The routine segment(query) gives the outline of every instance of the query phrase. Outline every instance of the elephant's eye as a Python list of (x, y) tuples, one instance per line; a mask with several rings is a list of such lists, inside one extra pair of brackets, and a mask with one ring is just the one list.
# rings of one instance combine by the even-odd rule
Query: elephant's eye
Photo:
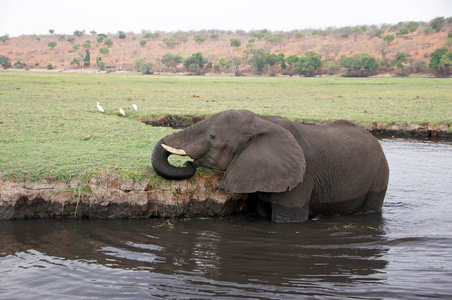
[(209, 134), (210, 138), (211, 139), (215, 139), (215, 135), (211, 134)]

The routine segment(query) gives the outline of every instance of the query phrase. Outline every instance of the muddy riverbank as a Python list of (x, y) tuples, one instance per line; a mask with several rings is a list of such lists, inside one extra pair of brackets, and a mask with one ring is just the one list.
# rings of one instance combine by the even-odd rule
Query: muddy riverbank
[(229, 194), (221, 191), (218, 187), (222, 174), (216, 173), (208, 175), (198, 175), (189, 180), (179, 181), (161, 181), (154, 183), (148, 178), (138, 182), (127, 181), (119, 177), (105, 176), (94, 178), (85, 183), (75, 180), (66, 183), (58, 181), (45, 180), (37, 182), (25, 181), (0, 181), (0, 219), (58, 218), (122, 219), (129, 218), (145, 218), (156, 217), (165, 218), (207, 216), (220, 216), (242, 211), (246, 208), (247, 194)]

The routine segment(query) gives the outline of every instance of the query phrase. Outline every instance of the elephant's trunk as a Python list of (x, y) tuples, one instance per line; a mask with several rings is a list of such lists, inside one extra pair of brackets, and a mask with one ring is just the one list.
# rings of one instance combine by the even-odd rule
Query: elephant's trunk
[[(156, 145), (153, 151), (151, 159), (154, 170), (161, 176), (168, 179), (177, 180), (181, 180), (190, 178), (196, 173), (196, 169), (191, 161), (187, 161), (184, 167), (177, 167), (172, 165), (168, 162), (168, 158), (176, 149), (167, 146), (164, 149), (163, 138)], [(183, 153), (179, 151), (178, 155), (183, 155)], [(169, 149), (170, 151), (166, 150)]]

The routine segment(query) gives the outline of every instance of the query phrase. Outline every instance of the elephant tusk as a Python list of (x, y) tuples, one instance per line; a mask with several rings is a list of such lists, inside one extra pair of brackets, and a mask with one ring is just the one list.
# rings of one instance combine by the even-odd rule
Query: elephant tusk
[(173, 154), (175, 154), (181, 156), (187, 156), (187, 153), (182, 149), (176, 149), (164, 144), (162, 144), (162, 147), (169, 152)]

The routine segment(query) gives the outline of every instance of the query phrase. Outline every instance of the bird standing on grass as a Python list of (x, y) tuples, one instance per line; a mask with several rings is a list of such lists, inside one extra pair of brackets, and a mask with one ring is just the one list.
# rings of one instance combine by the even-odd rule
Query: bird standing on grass
[(104, 110), (100, 104), (99, 103), (98, 101), (97, 103), (97, 107), (99, 111), (103, 113), (104, 111)]
[(136, 104), (132, 104), (133, 107), (136, 112), (137, 110), (137, 105)]
[(124, 116), (125, 116), (125, 113), (123, 109), (121, 108), (119, 108), (120, 113)]

